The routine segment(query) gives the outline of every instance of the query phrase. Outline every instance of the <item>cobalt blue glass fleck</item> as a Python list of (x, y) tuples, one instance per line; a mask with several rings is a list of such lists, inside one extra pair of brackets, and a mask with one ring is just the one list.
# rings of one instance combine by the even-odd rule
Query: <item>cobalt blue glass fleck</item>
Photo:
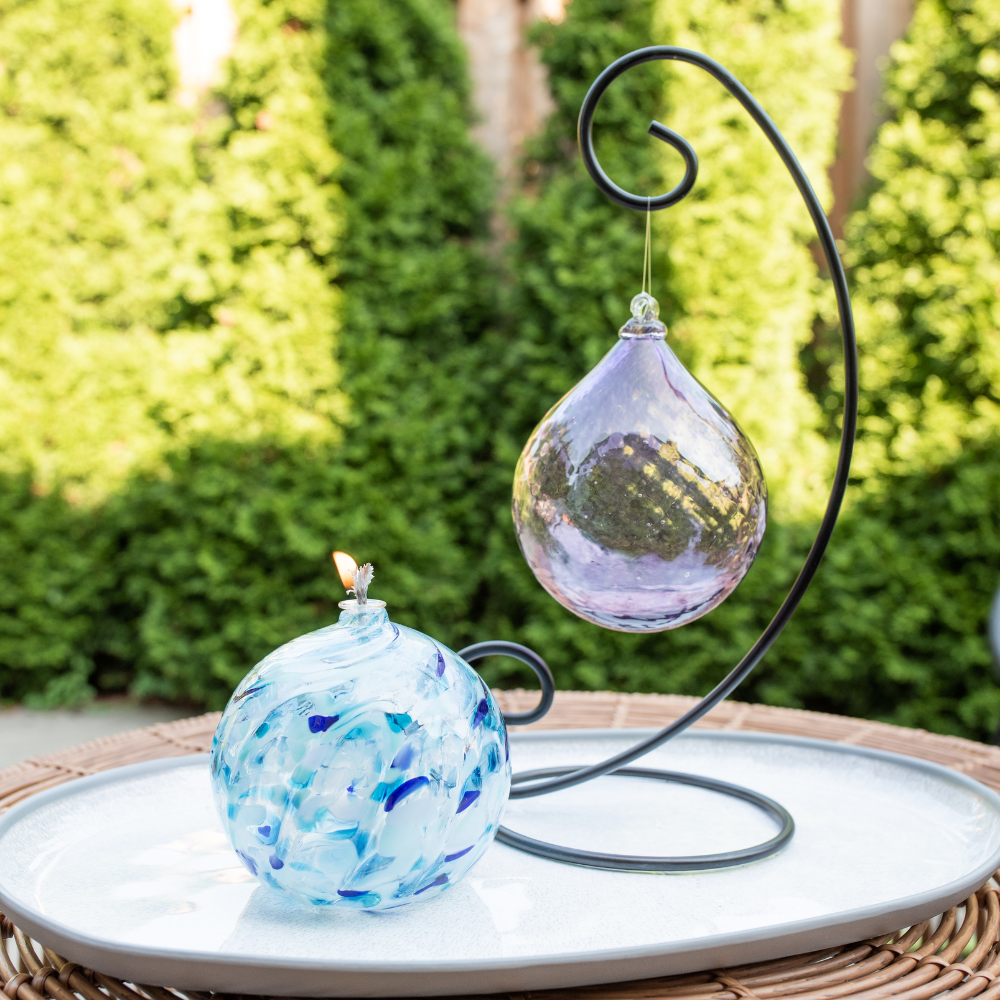
[(237, 687), (217, 729), (212, 752), (212, 775), (216, 803), (235, 850), (248, 870), (263, 883), (314, 904), (344, 908), (385, 909), (441, 894), (464, 876), (487, 850), (499, 824), (510, 789), (509, 751), (504, 720), (489, 689), (467, 663), (425, 634), (391, 623), (382, 602), (344, 601), (339, 622), (291, 641), (262, 660)]

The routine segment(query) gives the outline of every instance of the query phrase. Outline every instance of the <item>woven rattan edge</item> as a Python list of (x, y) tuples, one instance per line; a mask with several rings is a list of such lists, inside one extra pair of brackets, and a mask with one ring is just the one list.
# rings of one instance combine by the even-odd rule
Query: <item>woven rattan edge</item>
[[(1000, 1000), (1000, 908), (995, 884), (991, 883), (960, 906), (903, 934), (739, 968), (627, 983), (522, 994), (523, 1000), (590, 998), (597, 1000), (799, 1000), (927, 1000), (939, 995), (944, 1000)], [(1000, 748), (881, 723), (726, 701), (698, 724), (703, 728), (806, 736), (905, 754), (944, 764), (1000, 791)], [(69, 749), (36, 757), (0, 771), (0, 812), (38, 792), (76, 778), (125, 764), (209, 751), (220, 714), (208, 714), (101, 738)], [(207, 1000), (204, 994), (128, 984), (76, 967), (50, 952), (41, 953), (6, 920), (1, 931), (15, 949), (13, 959), (5, 949), (0, 956), (0, 990), (11, 1000), (174, 1000), (179, 996)], [(588, 692), (558, 692), (552, 712), (534, 729), (603, 728), (641, 728), (664, 725), (691, 707), (697, 699), (682, 696)], [(502, 710), (525, 711), (538, 697), (533, 691), (496, 691)]]
[[(945, 736), (873, 721), (852, 719), (815, 712), (728, 701), (717, 707), (696, 725), (700, 728), (799, 735), (885, 750), (925, 759), (950, 767), (1000, 792), (1000, 749), (957, 737)], [(0, 813), (35, 792), (73, 778), (128, 763), (209, 751), (220, 714), (207, 714), (100, 738), (63, 751), (38, 756), (0, 771)], [(534, 729), (599, 728), (637, 728), (661, 726), (681, 715), (698, 701), (691, 696), (563, 691), (557, 693), (552, 710)], [(500, 707), (505, 711), (524, 711), (537, 701), (536, 691), (495, 691)]]

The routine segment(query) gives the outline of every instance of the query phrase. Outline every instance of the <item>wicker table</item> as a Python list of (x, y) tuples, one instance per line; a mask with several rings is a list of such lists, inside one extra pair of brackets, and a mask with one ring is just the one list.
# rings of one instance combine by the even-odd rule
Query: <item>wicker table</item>
[[(959, 907), (949, 910), (935, 926), (930, 920), (900, 933), (821, 952), (732, 969), (613, 985), (531, 993), (532, 998), (586, 997), (595, 1000), (730, 1000), (793, 997), (797, 1000), (925, 1000), (947, 993), (947, 1000), (1000, 1000), (1000, 911), (1000, 891), (990, 882)], [(1000, 792), (1000, 748), (893, 726), (816, 713), (725, 702), (700, 721), (699, 727), (800, 735), (877, 748), (927, 759), (960, 771)], [(108, 737), (0, 770), (0, 811), (45, 788), (124, 764), (208, 751), (219, 715), (210, 714)], [(9, 1000), (175, 1000), (179, 997), (208, 1000), (207, 995), (123, 982), (82, 968), (33, 943), (5, 919), (0, 924), (6, 949), (0, 948), (0, 982)], [(676, 696), (559, 692), (551, 712), (532, 729), (660, 727), (683, 713), (696, 699)], [(510, 691), (496, 693), (503, 711), (523, 711), (535, 704), (536, 692)]]

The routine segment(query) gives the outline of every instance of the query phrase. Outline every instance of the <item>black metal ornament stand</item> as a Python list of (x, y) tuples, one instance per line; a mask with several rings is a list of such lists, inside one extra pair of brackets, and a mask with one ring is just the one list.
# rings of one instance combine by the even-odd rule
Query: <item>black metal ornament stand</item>
[[(655, 197), (642, 197), (629, 193), (610, 180), (597, 161), (592, 138), (593, 117), (600, 98), (612, 81), (630, 68), (649, 61), (666, 60), (685, 62), (702, 68), (727, 88), (763, 131), (794, 180), (814, 223), (835, 290), (844, 348), (844, 412), (837, 465), (824, 515), (801, 572), (769, 625), (736, 667), (693, 708), (651, 737), (598, 764), (576, 768), (550, 768), (516, 774), (512, 779), (511, 799), (549, 794), (606, 775), (642, 777), (696, 786), (751, 802), (779, 823), (779, 833), (766, 842), (740, 851), (688, 857), (646, 857), (588, 852), (539, 841), (500, 826), (496, 839), (505, 844), (556, 861), (617, 870), (684, 871), (726, 868), (766, 858), (780, 850), (794, 834), (793, 818), (779, 803), (746, 788), (695, 775), (626, 766), (681, 733), (730, 695), (758, 664), (785, 627), (813, 579), (833, 531), (846, 490), (857, 422), (858, 382), (856, 337), (847, 281), (830, 226), (812, 186), (788, 143), (755, 98), (725, 67), (701, 53), (673, 46), (653, 46), (630, 52), (607, 67), (595, 80), (584, 99), (579, 118), (578, 137), (583, 160), (595, 184), (617, 204), (640, 211), (657, 210), (676, 204), (690, 192), (697, 178), (698, 158), (685, 138), (654, 120), (647, 131), (679, 151), (687, 168), (683, 179), (673, 190)], [(525, 724), (539, 720), (550, 707), (555, 686), (545, 661), (527, 647), (496, 640), (467, 647), (458, 654), (471, 663), (490, 655), (509, 655), (529, 665), (538, 676), (542, 687), (542, 701), (533, 712), (504, 716), (509, 724)]]

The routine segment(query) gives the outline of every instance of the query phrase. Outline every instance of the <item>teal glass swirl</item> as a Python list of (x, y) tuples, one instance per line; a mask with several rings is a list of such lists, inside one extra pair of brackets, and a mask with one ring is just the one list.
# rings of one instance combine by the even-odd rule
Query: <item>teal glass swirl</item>
[(509, 795), (511, 771), (505, 721), (488, 687), (466, 662), (429, 636), (390, 622), (383, 602), (344, 601), (338, 623), (290, 641), (260, 661), (237, 687), (224, 713), (213, 742), (211, 772), (218, 811), (240, 860), (262, 883), (315, 905), (384, 910), (434, 896), (450, 888), (475, 865), (492, 841)]

